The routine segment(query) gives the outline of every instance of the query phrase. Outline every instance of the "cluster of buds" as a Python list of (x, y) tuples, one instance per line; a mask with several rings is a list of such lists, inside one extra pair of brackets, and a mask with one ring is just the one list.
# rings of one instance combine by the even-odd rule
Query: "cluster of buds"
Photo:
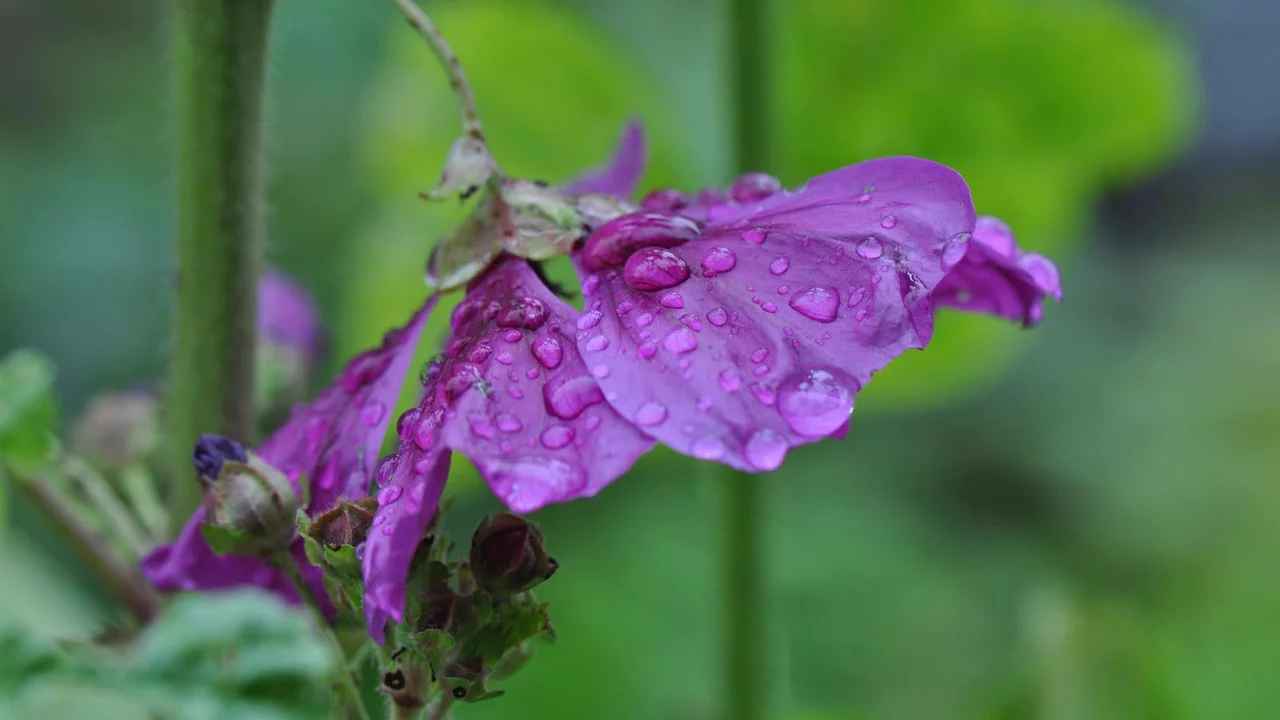
[(556, 640), (545, 603), (539, 603), (530, 590), (553, 575), (558, 563), (546, 553), (542, 532), (524, 518), (505, 513), (484, 519), (474, 532), (467, 560), (450, 560), (454, 547), (437, 529), (420, 548), (410, 573), (406, 620), (397, 630), (398, 641), (387, 658), (382, 690), (398, 704), (412, 709), (428, 702), (432, 691), (453, 701), (477, 702), (501, 696), (502, 692), (489, 689), (488, 682), (509, 677), (523, 666), (531, 656), (531, 639)]

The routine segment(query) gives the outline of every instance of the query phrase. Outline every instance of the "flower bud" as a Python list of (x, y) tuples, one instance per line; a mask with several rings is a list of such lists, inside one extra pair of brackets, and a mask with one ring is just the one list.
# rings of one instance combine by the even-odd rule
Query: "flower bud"
[(288, 478), (255, 454), (249, 453), (236, 441), (221, 436), (204, 435), (197, 442), (192, 459), (206, 489), (204, 536), (214, 551), (223, 554), (269, 557), (287, 548), (294, 534), (294, 517), (301, 501)]
[(307, 532), (308, 536), (330, 549), (337, 549), (343, 546), (357, 546), (365, 541), (377, 507), (376, 498), (367, 497), (356, 501), (338, 500), (333, 507), (316, 516), (311, 522)]
[(75, 452), (102, 468), (117, 471), (131, 464), (148, 458), (158, 447), (159, 423), (158, 401), (153, 394), (142, 391), (102, 393), (92, 398), (84, 412), (77, 420), (72, 431), (72, 447)]
[(470, 553), (470, 567), (478, 587), (496, 596), (510, 595), (525, 591), (550, 578), (559, 566), (546, 552), (542, 533), (535, 525), (511, 513), (503, 513), (483, 520), (474, 533)]
[(503, 181), (502, 198), (509, 210), (510, 233), (504, 233), (504, 247), (509, 253), (531, 260), (542, 260), (568, 253), (572, 247), (583, 235), (583, 217), (574, 206), (560, 191), (546, 184), (516, 179)]

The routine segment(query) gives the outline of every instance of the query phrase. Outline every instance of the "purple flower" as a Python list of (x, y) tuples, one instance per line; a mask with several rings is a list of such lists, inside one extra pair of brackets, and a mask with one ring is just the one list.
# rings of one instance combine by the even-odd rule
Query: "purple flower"
[[(287, 475), (297, 488), (301, 475), (308, 477), (311, 495), (309, 508), (314, 512), (328, 509), (340, 498), (357, 498), (367, 496), (371, 474), (402, 382), (410, 364), (431, 303), (412, 316), (406, 327), (388, 332), (380, 346), (355, 356), (331, 385), (312, 402), (295, 408), (289, 421), (263, 442), (256, 454)], [(199, 532), (206, 511), (202, 507), (194, 513), (174, 543), (156, 548), (141, 561), (144, 574), (159, 590), (212, 590), (255, 584), (296, 601), (296, 595), (283, 574), (254, 558), (215, 555)], [(322, 599), (325, 595), (319, 571), (307, 562), (300, 540), (291, 547), (309, 581)], [(227, 453), (211, 450), (207, 440), (198, 446), (194, 458), (204, 473)]]
[(311, 297), (284, 274), (269, 268), (262, 273), (257, 286), (257, 328), (260, 339), (268, 344), (295, 351), (304, 357), (313, 357), (321, 351), (324, 342), (318, 312)]
[[(1043, 295), (1060, 296), (1056, 270), (1044, 257), (1020, 254), (999, 221), (976, 218), (967, 186), (956, 172), (916, 157), (872, 160), (820, 176), (793, 193), (762, 173), (742, 176), (726, 191), (704, 191), (696, 196), (660, 189), (617, 217), (602, 218), (573, 253), (587, 307), (580, 313), (553, 295), (527, 261), (504, 255), (473, 282), (452, 318), (452, 338), (428, 374), (422, 403), (399, 418), (399, 449), (378, 465), (379, 506), (363, 557), (368, 631), (381, 643), (387, 617), (403, 620), (406, 572), (443, 490), (452, 450), (466, 454), (495, 493), (517, 513), (535, 510), (546, 504), (593, 495), (624, 471), (657, 440), (687, 455), (755, 472), (774, 470), (792, 447), (845, 433), (858, 390), (891, 359), (930, 340), (935, 302), (1036, 323)], [(635, 127), (629, 128), (611, 166), (568, 185), (567, 193), (630, 196), (641, 172), (644, 140)]]

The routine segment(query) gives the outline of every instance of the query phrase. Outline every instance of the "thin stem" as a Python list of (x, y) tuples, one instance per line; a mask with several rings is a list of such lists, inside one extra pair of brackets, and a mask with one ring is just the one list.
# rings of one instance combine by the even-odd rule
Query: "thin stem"
[(409, 22), (426, 40), (449, 77), (451, 86), (458, 100), (464, 133), (479, 140), (484, 140), (483, 132), (476, 108), (473, 93), (460, 62), (447, 42), (424, 11), (412, 0), (393, 0), (406, 16)]
[(145, 624), (155, 617), (160, 607), (160, 600), (134, 567), (127, 565), (111, 552), (105, 539), (87, 526), (67, 503), (46, 481), (39, 477), (15, 478), (14, 485), (53, 523), (56, 534), (66, 541), (88, 570), (92, 572), (107, 590), (125, 605), (140, 624)]
[(147, 537), (134, 516), (107, 481), (98, 471), (83, 460), (74, 456), (66, 456), (63, 461), (63, 471), (76, 483), (92, 505), (128, 547), (134, 559), (142, 556), (154, 543), (153, 539)]
[(427, 709), (427, 716), (426, 720), (446, 720), (449, 716), (449, 711), (455, 700), (449, 688), (442, 683), (442, 687), (444, 691)]
[(199, 503), (201, 490), (191, 471), (190, 454), (193, 443), (201, 432), (216, 432), (247, 442), (252, 441), (256, 296), (263, 232), (263, 131), (262, 114), (268, 35), (273, 0), (179, 0), (174, 11), (174, 83), (177, 118), (177, 277), (175, 295), (173, 358), (168, 411), (169, 470), (171, 474), (171, 530), (174, 534)]
[[(761, 561), (763, 542), (761, 538), (762, 522), (761, 479), (722, 466), (709, 465), (724, 494), (723, 540), (724, 590), (724, 705), (721, 716), (727, 720), (759, 720), (767, 715), (764, 603), (765, 589)], [(733, 127), (735, 168), (738, 173), (768, 169), (768, 81), (766, 63), (768, 44), (765, 0), (730, 0), (729, 7), (730, 20), (729, 47), (734, 99)]]
[(347, 661), (346, 655), (327, 620), (322, 606), (312, 587), (303, 578), (292, 555), (284, 551), (273, 564), (289, 578), (299, 596), (311, 609), (318, 629), (330, 647), (339, 679), (336, 685), (335, 690), (342, 704), (355, 711), (355, 717), (361, 720), (371, 720), (364, 705), (361, 694)]

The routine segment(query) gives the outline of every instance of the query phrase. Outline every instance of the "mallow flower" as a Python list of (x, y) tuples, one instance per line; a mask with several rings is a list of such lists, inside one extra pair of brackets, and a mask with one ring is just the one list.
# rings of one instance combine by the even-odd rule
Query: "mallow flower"
[[(542, 196), (503, 178), (461, 231), (432, 255), (428, 276), (438, 288), (466, 285), (466, 294), (452, 316), (450, 337), (425, 376), (422, 401), (397, 419), (398, 449), (377, 465), (378, 507), (362, 556), (368, 630), (381, 643), (388, 617), (403, 621), (406, 573), (442, 493), (453, 450), (465, 454), (498, 497), (517, 513), (597, 493), (658, 442), (689, 456), (756, 473), (778, 469), (790, 448), (846, 433), (858, 390), (898, 354), (928, 345), (937, 305), (1002, 316), (1032, 326), (1041, 319), (1044, 296), (1061, 297), (1057, 271), (1048, 259), (1019, 251), (1008, 228), (995, 219), (976, 217), (968, 188), (955, 170), (911, 156), (871, 160), (821, 175), (791, 192), (767, 174), (745, 174), (728, 188), (689, 195), (665, 188), (628, 203), (643, 167), (643, 137), (632, 125), (609, 167)], [(537, 261), (558, 253), (569, 253), (582, 281), (583, 312), (565, 302), (542, 281)], [(459, 184), (447, 171), (443, 183), (491, 187), (495, 165), (472, 158), (470, 179)], [(502, 202), (513, 186), (522, 201)]]

